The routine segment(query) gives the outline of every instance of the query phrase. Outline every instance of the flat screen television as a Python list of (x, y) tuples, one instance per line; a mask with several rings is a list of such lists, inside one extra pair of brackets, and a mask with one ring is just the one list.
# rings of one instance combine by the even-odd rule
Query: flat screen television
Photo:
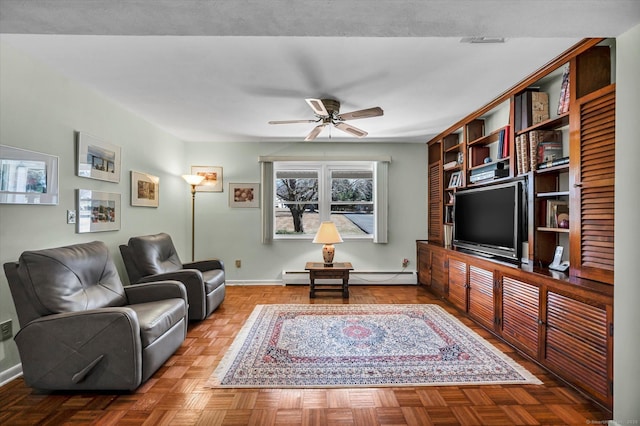
[(455, 196), (453, 238), (453, 245), (489, 257), (497, 256), (512, 261), (520, 261), (524, 221), (523, 210), (524, 204), (522, 182), (517, 180), (511, 182), (458, 191)]

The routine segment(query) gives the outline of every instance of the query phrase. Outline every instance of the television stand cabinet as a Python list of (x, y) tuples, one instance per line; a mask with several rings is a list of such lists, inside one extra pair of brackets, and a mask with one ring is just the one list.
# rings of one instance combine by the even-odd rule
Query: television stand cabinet
[(534, 361), (609, 411), (613, 408), (613, 286), (564, 274), (528, 264), (516, 265), (474, 255), (423, 240), (417, 240), (418, 284), (450, 304), (462, 313), (528, 358)]

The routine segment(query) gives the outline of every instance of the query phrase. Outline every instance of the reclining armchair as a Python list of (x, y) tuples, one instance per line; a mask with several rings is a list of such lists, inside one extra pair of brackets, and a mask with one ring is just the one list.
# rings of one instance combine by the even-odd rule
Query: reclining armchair
[(20, 329), (15, 336), (26, 384), (34, 388), (50, 390), (133, 390), (146, 380), (179, 348), (186, 337), (187, 327), (187, 298), (184, 286), (174, 280), (138, 286), (123, 286), (107, 247), (103, 242), (94, 242), (22, 253), (18, 261), (3, 264), (19, 319)]
[(131, 285), (162, 280), (176, 280), (182, 282), (186, 288), (189, 306), (188, 311), (189, 320), (202, 320), (208, 317), (222, 302), (225, 296), (225, 274), (223, 261), (215, 259), (199, 261), (183, 264), (180, 260), (171, 238), (167, 233), (161, 233), (154, 235), (141, 236), (129, 238), (128, 245), (120, 245), (120, 250)]

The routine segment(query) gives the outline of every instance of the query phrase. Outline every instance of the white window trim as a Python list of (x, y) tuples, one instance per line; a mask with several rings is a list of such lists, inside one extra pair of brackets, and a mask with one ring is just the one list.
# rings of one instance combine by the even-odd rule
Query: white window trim
[[(374, 184), (374, 194), (375, 228), (373, 236), (359, 237), (346, 237), (350, 240), (358, 240), (371, 241), (375, 243), (388, 243), (388, 171), (391, 157), (381, 156), (365, 158), (361, 157), (328, 157), (266, 156), (259, 159), (261, 163), (262, 193), (262, 242), (267, 245), (275, 240), (305, 240), (313, 238), (313, 235), (278, 237), (274, 236), (274, 193), (275, 181), (274, 162), (306, 162), (310, 164), (329, 165), (330, 163), (340, 169), (347, 169), (353, 165), (362, 164), (366, 162), (373, 162)], [(366, 169), (371, 170), (370, 166)]]

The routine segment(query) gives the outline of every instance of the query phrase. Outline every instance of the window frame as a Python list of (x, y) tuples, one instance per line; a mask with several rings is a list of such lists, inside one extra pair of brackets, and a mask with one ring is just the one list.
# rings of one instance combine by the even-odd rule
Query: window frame
[[(378, 207), (376, 201), (378, 189), (376, 174), (376, 166), (374, 161), (312, 161), (300, 160), (298, 161), (273, 161), (273, 179), (271, 183), (273, 190), (272, 205), (276, 206), (276, 186), (278, 171), (316, 171), (318, 175), (318, 209), (320, 216), (319, 221), (329, 221), (331, 217), (331, 206), (338, 203), (332, 201), (331, 175), (333, 171), (370, 171), (373, 182), (372, 202), (365, 202), (373, 207), (374, 223), (378, 223)], [(314, 239), (314, 234), (278, 234), (276, 227), (276, 217), (275, 208), (271, 213), (272, 230), (271, 239), (281, 241), (291, 241), (310, 240)], [(373, 234), (359, 235), (341, 235), (344, 240), (369, 241), (375, 241), (378, 227), (374, 226)]]

